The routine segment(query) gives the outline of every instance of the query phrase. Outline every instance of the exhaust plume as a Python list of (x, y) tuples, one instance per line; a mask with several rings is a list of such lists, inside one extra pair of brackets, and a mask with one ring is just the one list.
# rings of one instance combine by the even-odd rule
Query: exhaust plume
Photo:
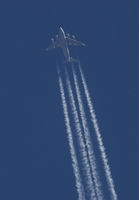
[(70, 101), (72, 111), (75, 123), (76, 131), (77, 132), (78, 142), (80, 147), (80, 151), (83, 167), (84, 170), (86, 174), (86, 179), (87, 189), (90, 195), (91, 200), (96, 200), (96, 198), (94, 186), (93, 179), (92, 181), (91, 175), (90, 168), (87, 156), (87, 152), (86, 152), (84, 140), (82, 134), (81, 127), (78, 114), (73, 93), (70, 81), (67, 70), (66, 71), (66, 81), (68, 89), (68, 90)]
[(99, 200), (102, 200), (103, 198), (102, 192), (101, 189), (101, 185), (98, 174), (97, 169), (95, 156), (93, 148), (91, 141), (90, 133), (89, 128), (87, 122), (86, 114), (85, 113), (82, 100), (79, 86), (76, 73), (74, 68), (72, 65), (72, 70), (73, 74), (75, 89), (76, 89), (77, 99), (78, 101), (80, 114), (81, 118), (84, 131), (84, 132), (86, 143), (87, 148), (88, 152), (88, 156), (90, 161), (90, 165), (92, 173), (92, 175), (94, 179), (95, 187), (97, 196)]
[(58, 76), (59, 76), (58, 78), (60, 90), (62, 102), (63, 109), (64, 113), (65, 123), (67, 131), (68, 136), (68, 140), (70, 151), (72, 163), (72, 165), (75, 177), (76, 186), (78, 195), (78, 199), (81, 200), (85, 200), (84, 186), (83, 188), (81, 177), (78, 163), (75, 149), (73, 141), (72, 133), (71, 129), (69, 116), (68, 111), (68, 109), (65, 96), (64, 89), (62, 81), (62, 79), (59, 73), (59, 68), (58, 71)]
[(92, 122), (93, 122), (94, 127), (97, 138), (98, 144), (99, 144), (99, 148), (100, 150), (103, 163), (106, 177), (109, 188), (111, 195), (112, 200), (117, 200), (117, 195), (114, 187), (114, 183), (112, 177), (110, 169), (108, 162), (107, 156), (106, 155), (105, 150), (102, 139), (97, 122), (96, 116), (94, 110), (93, 106), (89, 92), (85, 79), (85, 78), (82, 71), (80, 64), (79, 62), (79, 68), (82, 81), (83, 86), (87, 101), (90, 113)]

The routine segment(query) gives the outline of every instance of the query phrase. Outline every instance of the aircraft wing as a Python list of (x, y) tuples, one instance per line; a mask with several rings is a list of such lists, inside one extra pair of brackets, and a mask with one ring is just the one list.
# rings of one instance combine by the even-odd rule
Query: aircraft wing
[(67, 37), (66, 38), (67, 45), (72, 46), (85, 46), (85, 44), (81, 42), (71, 38)]
[(47, 51), (48, 51), (52, 50), (61, 46), (59, 45), (58, 41), (53, 41), (55, 42), (51, 42), (53, 43), (49, 45), (48, 48), (44, 49)]

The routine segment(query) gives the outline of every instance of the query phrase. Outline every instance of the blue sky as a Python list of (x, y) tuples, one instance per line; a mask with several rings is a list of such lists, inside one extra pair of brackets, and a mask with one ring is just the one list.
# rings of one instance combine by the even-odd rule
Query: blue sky
[(56, 66), (56, 61), (63, 59), (62, 54), (58, 52), (43, 53), (44, 48), (48, 46), (51, 38), (58, 32), (59, 26), (63, 27), (65, 31), (74, 34), (80, 40), (86, 43), (86, 47), (73, 49), (72, 50), (73, 57), (79, 57), (88, 85), (91, 96), (93, 98), (98, 121), (111, 167), (117, 193), (120, 200), (139, 200), (139, 178), (138, 174), (139, 164), (138, 152), (139, 140), (139, 108), (139, 81), (138, 77), (139, 71), (138, 65), (139, 57), (139, 20), (138, 4), (134, 1), (101, 1), (72, 1), (29, 0), (27, 1), (4, 1), (0, 3), (0, 24), (1, 28), (0, 47), (0, 88), (1, 93), (0, 116), (1, 121), (0, 130), (0, 182), (1, 188), (0, 199), (4, 200), (13, 199), (28, 199), (47, 199), (52, 200), (57, 199), (66, 200), (77, 199), (66, 133), (65, 128), (57, 77)]

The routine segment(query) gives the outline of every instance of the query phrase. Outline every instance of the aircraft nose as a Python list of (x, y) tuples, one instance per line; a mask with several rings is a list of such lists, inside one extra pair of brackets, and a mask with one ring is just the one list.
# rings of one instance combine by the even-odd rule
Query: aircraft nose
[(60, 25), (60, 31), (63, 31), (62, 27)]

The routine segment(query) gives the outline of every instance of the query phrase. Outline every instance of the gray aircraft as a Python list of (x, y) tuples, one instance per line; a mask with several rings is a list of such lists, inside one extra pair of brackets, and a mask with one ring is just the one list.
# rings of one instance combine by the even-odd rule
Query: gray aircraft
[(51, 40), (51, 44), (48, 48), (44, 49), (47, 51), (57, 48), (61, 48), (63, 52), (64, 56), (66, 60), (66, 62), (72, 62), (76, 60), (72, 58), (71, 59), (69, 50), (68, 46), (85, 46), (85, 44), (81, 42), (76, 40), (74, 35), (73, 34), (71, 38), (69, 34), (65, 34), (64, 30), (63, 30), (61, 26), (60, 28), (58, 36), (57, 34), (54, 41), (53, 37)]

